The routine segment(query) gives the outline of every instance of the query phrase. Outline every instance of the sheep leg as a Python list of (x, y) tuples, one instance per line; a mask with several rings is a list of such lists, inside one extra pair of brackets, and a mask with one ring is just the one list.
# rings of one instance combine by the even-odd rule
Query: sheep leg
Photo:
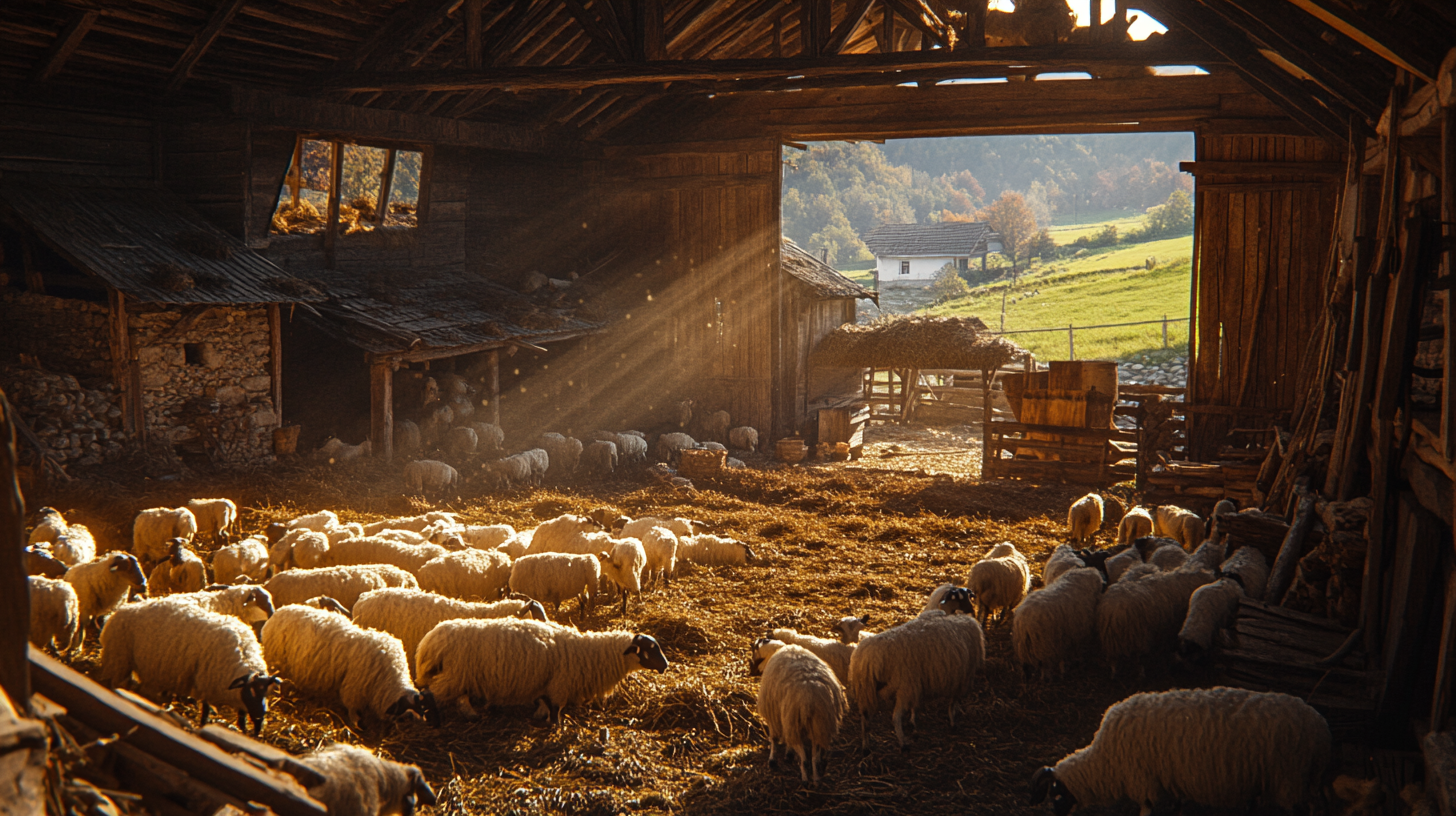
[(768, 761), (768, 767), (771, 769), (777, 769), (777, 757), (778, 741), (774, 735), (770, 733), (769, 737), (770, 751)]
[[(207, 725), (211, 713), (211, 705), (206, 701), (202, 701), (200, 707), (199, 725)], [(240, 730), (242, 730), (240, 721)]]
[[(902, 751), (906, 748), (907, 742), (903, 725), (904, 713), (908, 706), (898, 700), (893, 715), (893, 727)], [(914, 724), (914, 710), (910, 708), (912, 727)]]
[(862, 750), (868, 750), (866, 727), (867, 716), (861, 711), (860, 717), (861, 743)]
[(815, 783), (821, 781), (820, 768), (820, 758), (823, 751), (823, 747), (817, 744), (813, 744), (811, 748), (811, 758), (812, 778)]
[(790, 746), (798, 756), (801, 774), (801, 782), (809, 782), (808, 765), (808, 757), (804, 745), (802, 743)]
[(948, 710), (948, 724), (950, 730), (954, 730), (955, 724), (955, 717), (957, 710), (957, 702), (953, 700), (949, 703)]

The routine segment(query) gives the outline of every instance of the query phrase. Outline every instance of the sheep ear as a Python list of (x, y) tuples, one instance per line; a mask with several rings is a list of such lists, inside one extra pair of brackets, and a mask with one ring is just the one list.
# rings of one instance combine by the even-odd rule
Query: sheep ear
[(249, 685), (257, 675), (251, 674), (239, 677), (233, 680), (228, 687), (229, 690), (242, 688)]
[(865, 614), (860, 617), (860, 623), (868, 625), (870, 622), (870, 614)]
[(1031, 792), (1030, 805), (1036, 805), (1043, 801), (1046, 797), (1056, 779), (1054, 768), (1043, 766), (1034, 772), (1031, 782)]
[(410, 779), (414, 795), (418, 797), (419, 801), (425, 805), (432, 806), (437, 805), (437, 797), (422, 773), (418, 768), (412, 767), (410, 771)]

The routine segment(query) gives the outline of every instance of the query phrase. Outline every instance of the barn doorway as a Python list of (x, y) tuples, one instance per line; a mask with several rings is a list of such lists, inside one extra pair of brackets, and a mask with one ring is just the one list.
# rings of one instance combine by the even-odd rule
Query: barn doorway
[(321, 330), (313, 320), (296, 313), (290, 319), (286, 311), (282, 323), (284, 420), (286, 424), (301, 426), (297, 450), (304, 452), (316, 449), (330, 436), (336, 436), (348, 444), (357, 444), (368, 437), (370, 396), (368, 368), (362, 351)]

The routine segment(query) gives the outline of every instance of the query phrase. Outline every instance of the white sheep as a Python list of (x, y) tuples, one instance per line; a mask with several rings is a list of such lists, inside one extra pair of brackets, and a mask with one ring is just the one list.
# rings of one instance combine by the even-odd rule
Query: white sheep
[(163, 700), (166, 693), (196, 698), (201, 704), (200, 722), (207, 723), (212, 706), (233, 708), (237, 711), (239, 731), (245, 729), (245, 717), (251, 720), (254, 737), (260, 733), (267, 711), (267, 692), (280, 681), (268, 674), (261, 649), (251, 627), (241, 621), (188, 603), (162, 599), (127, 605), (113, 613), (101, 632), (101, 682), (117, 688), (135, 674), (143, 694), (155, 700)]
[(361, 594), (370, 590), (392, 587), (418, 588), (418, 583), (412, 574), (391, 565), (353, 565), (324, 568), (292, 570), (275, 575), (265, 585), (278, 606), (303, 603), (311, 598), (322, 595), (335, 599), (346, 608), (351, 608)]
[(181, 538), (190, 543), (198, 529), (197, 522), (191, 511), (186, 508), (165, 508), (159, 507), (142, 510), (134, 520), (132, 553), (143, 562), (149, 565), (169, 557), (171, 539)]
[(445, 537), (449, 535), (458, 536), (464, 545), (474, 549), (495, 550), (508, 541), (517, 531), (509, 524), (496, 524), (492, 525), (471, 525), (448, 528), (442, 528), (431, 534), (430, 543), (442, 544)]
[(486, 463), (485, 471), (498, 488), (508, 488), (524, 485), (540, 486), (550, 466), (550, 457), (544, 449), (536, 448)]
[(454, 702), (466, 717), (476, 716), (469, 699), (476, 696), (491, 705), (537, 705), (537, 714), (545, 713), (553, 725), (559, 723), (561, 710), (566, 705), (608, 698), (625, 675), (640, 670), (666, 671), (668, 662), (656, 640), (647, 635), (621, 631), (581, 632), (573, 628), (525, 619), (463, 619), (441, 622), (421, 640), (417, 654), (420, 684), (430, 690), (442, 706)]
[(222, 547), (213, 555), (213, 580), (218, 583), (229, 584), (244, 580), (256, 582), (266, 579), (270, 560), (269, 552), (264, 542), (257, 537), (250, 537), (233, 544)]
[(175, 594), (165, 597), (168, 602), (190, 603), (212, 612), (237, 618), (245, 623), (260, 623), (271, 617), (275, 610), (271, 594), (263, 587), (243, 584), (239, 585), (215, 585), (197, 592)]
[(1231, 500), (1227, 499), (1223, 499), (1216, 503), (1212, 512), (1209, 518), (1209, 537), (1214, 537), (1224, 533), (1220, 528), (1219, 517), (1226, 514), (1231, 515), (1237, 513), (1237, 505)]
[(614, 541), (609, 552), (600, 552), (596, 554), (601, 564), (601, 574), (612, 581), (622, 594), (622, 615), (626, 614), (629, 595), (636, 594), (640, 602), (642, 586), (642, 574), (647, 562), (647, 556), (642, 543), (636, 539), (627, 538)]
[(1136, 544), (1130, 543), (1127, 547), (1107, 559), (1104, 563), (1104, 569), (1108, 583), (1118, 582), (1126, 572), (1134, 567), (1145, 564), (1140, 550)]
[(514, 560), (518, 559), (528, 553), (534, 534), (534, 529), (518, 531), (496, 548)]
[(849, 681), (849, 666), (857, 644), (843, 642), (839, 639), (822, 638), (800, 633), (791, 628), (777, 628), (771, 632), (770, 637), (774, 640), (806, 649), (828, 665), (834, 675), (841, 684), (847, 686)]
[(675, 571), (679, 539), (670, 529), (659, 526), (653, 526), (643, 533), (640, 540), (645, 552), (647, 561), (643, 571), (649, 581), (668, 581)]
[(1054, 766), (1039, 769), (1032, 778), (1033, 805), (1050, 795), (1057, 813), (1065, 814), (1078, 806), (1110, 805), (1128, 798), (1141, 807), (1143, 815), (1170, 802), (1201, 804), (1221, 810), (1251, 809), (1258, 801), (1272, 803), (1288, 812), (1317, 799), (1331, 756), (1332, 735), (1323, 717), (1300, 699), (1285, 694), (1219, 687), (1136, 694), (1108, 708), (1091, 744), (1066, 756)]
[(504, 443), (504, 434), (502, 429), (494, 424), (477, 421), (468, 424), (476, 433), (478, 450), (487, 451), (496, 451), (501, 449)]
[(870, 635), (875, 633), (865, 631), (864, 627), (870, 624), (870, 615), (866, 614), (861, 616), (848, 616), (841, 618), (831, 629), (842, 644), (857, 644), (861, 637)]
[(1154, 530), (1154, 523), (1151, 513), (1145, 508), (1140, 506), (1133, 508), (1127, 512), (1119, 524), (1116, 542), (1117, 546), (1124, 547), (1130, 544), (1137, 539), (1146, 536), (1152, 535)]
[(387, 588), (368, 592), (360, 596), (354, 607), (352, 617), (356, 625), (389, 633), (400, 640), (411, 666), (415, 666), (415, 654), (420, 640), (436, 625), (446, 620), (469, 618), (531, 617), (546, 621), (545, 610), (539, 603), (531, 600), (508, 599), (489, 603), (464, 601), (417, 589)]
[(281, 606), (263, 627), (261, 637), (264, 657), (281, 675), (304, 692), (341, 702), (349, 724), (358, 727), (361, 715), (368, 713), (382, 721), (413, 711), (434, 724), (438, 721), (432, 700), (414, 687), (403, 647), (395, 636), (359, 626), (332, 612), (301, 605)]
[(496, 600), (508, 586), (512, 569), (511, 559), (503, 553), (492, 550), (468, 549), (443, 555), (424, 563), (415, 573), (421, 589), (442, 595), (467, 600)]
[(38, 512), (38, 519), (37, 523), (30, 533), (27, 541), (27, 545), (47, 544), (55, 542), (60, 536), (65, 534), (68, 527), (67, 523), (60, 512), (50, 507), (41, 507)]
[(30, 603), (29, 641), (34, 647), (56, 650), (63, 652), (68, 651), (78, 631), (80, 620), (79, 599), (73, 586), (66, 581), (31, 575), (27, 578)]
[(729, 430), (728, 443), (733, 450), (756, 452), (759, 440), (759, 434), (755, 428), (748, 426), (740, 426)]
[(458, 459), (472, 456), (475, 452), (478, 445), (478, 436), (473, 428), (466, 426), (452, 428), (448, 431), (441, 446), (443, 450), (451, 456)]
[(600, 525), (585, 516), (566, 514), (543, 523), (533, 532), (527, 554), (558, 552), (581, 554), (593, 551), (587, 547), (585, 536), (600, 529)]
[(370, 456), (372, 451), (371, 441), (367, 440), (355, 445), (349, 445), (343, 442), (336, 437), (329, 437), (317, 451), (320, 458), (327, 460), (329, 464), (341, 464), (348, 463)]
[(945, 583), (936, 587), (929, 595), (918, 617), (940, 616), (960, 614), (975, 615), (974, 595), (967, 588), (959, 587), (952, 583)]
[(1031, 578), (1030, 568), (1025, 558), (1011, 542), (1004, 542), (992, 548), (983, 558), (973, 565), (966, 578), (966, 587), (973, 591), (981, 624), (986, 625), (993, 612), (1001, 619), (1024, 598), (1030, 588)]
[(1101, 496), (1095, 493), (1089, 493), (1078, 500), (1069, 507), (1067, 524), (1069, 537), (1073, 543), (1082, 543), (1090, 540), (1101, 527), (1104, 507)]
[(232, 500), (224, 498), (217, 499), (193, 499), (188, 501), (186, 506), (192, 513), (196, 520), (198, 531), (208, 533), (214, 543), (225, 543), (229, 533), (237, 528), (239, 517), (237, 506)]
[(731, 415), (726, 411), (720, 410), (710, 414), (704, 418), (702, 426), (702, 435), (705, 439), (720, 443), (728, 443), (731, 424)]
[(549, 460), (547, 475), (555, 480), (568, 477), (576, 472), (583, 450), (583, 443), (574, 437), (566, 437), (557, 433), (543, 433), (538, 442), (538, 449), (544, 450)]
[(1157, 535), (1172, 539), (1180, 543), (1184, 549), (1191, 551), (1204, 541), (1204, 525), (1202, 519), (1190, 511), (1174, 505), (1157, 506), (1154, 511), (1154, 526)]
[(55, 539), (50, 546), (51, 554), (58, 560), (69, 567), (89, 562), (95, 558), (97, 549), (94, 537), (85, 525), (76, 524), (67, 526), (66, 531)]
[(316, 750), (299, 758), (299, 762), (319, 774), (323, 782), (306, 787), (310, 797), (325, 805), (330, 816), (378, 816), (384, 814), (414, 814), (418, 805), (437, 805), (437, 798), (417, 765), (408, 765), (377, 757), (361, 747), (336, 743)]
[(393, 441), (396, 452), (403, 455), (409, 455), (419, 452), (422, 448), (423, 439), (421, 430), (418, 424), (410, 420), (396, 420), (393, 425)]
[(275, 573), (303, 565), (316, 566), (330, 547), (330, 540), (327, 534), (306, 528), (299, 528), (286, 532), (269, 546), (269, 567)]
[(1125, 576), (1107, 588), (1098, 604), (1097, 613), (1098, 638), (1104, 655), (1115, 675), (1120, 666), (1160, 652), (1170, 652), (1176, 644), (1177, 634), (1187, 614), (1189, 598), (1197, 588), (1214, 580), (1214, 571), (1222, 557), (1222, 547), (1209, 542), (1203, 545), (1181, 566), (1170, 572), (1152, 571), (1134, 579)]
[(1042, 574), (1043, 586), (1048, 586), (1061, 575), (1070, 570), (1086, 566), (1084, 562), (1070, 545), (1063, 544), (1056, 547), (1044, 566)]
[(668, 529), (680, 538), (694, 535), (699, 532), (699, 523), (685, 518), (674, 518), (670, 519), (653, 516), (645, 516), (628, 521), (614, 534), (620, 537), (643, 538), (647, 531), (654, 527), (663, 527)]
[(412, 532), (421, 533), (428, 527), (441, 524), (458, 525), (460, 521), (455, 513), (444, 511), (433, 511), (420, 515), (405, 517), (396, 517), (362, 525), (362, 535), (376, 535), (389, 530), (404, 530)]
[(640, 464), (646, 460), (648, 452), (648, 446), (646, 440), (642, 437), (629, 432), (618, 435), (614, 441), (617, 447), (619, 461), (623, 463)]
[(1155, 550), (1147, 563), (1165, 572), (1175, 570), (1188, 560), (1188, 552), (1183, 549), (1181, 545), (1175, 544), (1161, 546)]
[(406, 464), (403, 470), (403, 477), (408, 491), (412, 494), (422, 494), (426, 491), (436, 493), (458, 485), (459, 481), (459, 473), (453, 466), (436, 460), (415, 460)]
[(745, 544), (733, 539), (707, 534), (698, 534), (686, 537), (680, 537), (677, 553), (678, 561), (684, 560), (706, 566), (729, 565), (745, 565), (756, 557), (752, 549)]
[(75, 588), (79, 603), (78, 630), (75, 645), (79, 646), (84, 640), (84, 626), (93, 619), (110, 614), (124, 602), (132, 588), (145, 593), (147, 588), (146, 578), (136, 558), (129, 553), (111, 552), (93, 561), (71, 568), (63, 578)]
[(600, 562), (596, 556), (559, 553), (542, 553), (523, 556), (514, 562), (510, 580), (510, 590), (543, 603), (551, 603), (555, 614), (560, 616), (560, 603), (580, 597), (579, 614), (583, 616), (599, 592), (600, 576)]
[(297, 517), (285, 523), (285, 527), (290, 530), (299, 529), (307, 529), (323, 533), (340, 526), (340, 521), (336, 513), (330, 510), (322, 510), (315, 513)]
[(153, 570), (149, 579), (149, 591), (152, 596), (159, 596), (200, 591), (208, 584), (205, 565), (197, 554), (188, 547), (183, 539), (177, 538), (172, 540), (167, 559), (159, 562)]
[(1012, 643), (1017, 661), (1024, 671), (1035, 669), (1045, 676), (1053, 667), (1065, 676), (1068, 666), (1095, 641), (1096, 611), (1104, 585), (1103, 575), (1096, 568), (1083, 567), (1065, 571), (1059, 578), (1042, 589), (1028, 594), (1012, 612)]
[(1219, 579), (1198, 588), (1190, 597), (1187, 614), (1178, 635), (1180, 653), (1184, 658), (1195, 659), (1207, 651), (1212, 644), (1215, 633), (1233, 623), (1242, 597), (1262, 598), (1268, 576), (1268, 566), (1262, 553), (1254, 547), (1242, 547), (1220, 566)]
[(581, 459), (582, 466), (588, 473), (599, 476), (605, 476), (612, 475), (618, 467), (618, 450), (615, 442), (598, 440), (587, 444)]
[(415, 574), (426, 563), (449, 553), (442, 545), (425, 543), (419, 544), (410, 544), (380, 535), (355, 538), (347, 538), (330, 545), (326, 551), (314, 557), (305, 558), (295, 545), (295, 559), (299, 566), (307, 568), (370, 564), (389, 564)]
[(671, 464), (676, 462), (682, 450), (690, 450), (695, 448), (697, 443), (692, 437), (685, 433), (674, 432), (663, 434), (659, 437), (655, 450), (657, 461), (666, 462)]
[(985, 659), (984, 642), (980, 625), (972, 615), (937, 615), (919, 617), (900, 625), (860, 639), (850, 663), (849, 696), (860, 713), (862, 746), (867, 748), (866, 721), (880, 706), (882, 700), (894, 699), (893, 726), (902, 751), (906, 745), (903, 723), (904, 713), (909, 712), (912, 726), (915, 722), (915, 712), (922, 700), (930, 698), (949, 698), (949, 722), (953, 726), (957, 702), (967, 695)]
[(765, 725), (770, 745), (769, 766), (776, 767), (778, 743), (783, 743), (798, 756), (802, 782), (814, 781), (820, 781), (820, 758), (836, 737), (847, 707), (845, 696), (829, 665), (809, 650), (799, 646), (765, 638), (753, 643), (751, 673), (761, 677), (757, 700), (758, 713)]

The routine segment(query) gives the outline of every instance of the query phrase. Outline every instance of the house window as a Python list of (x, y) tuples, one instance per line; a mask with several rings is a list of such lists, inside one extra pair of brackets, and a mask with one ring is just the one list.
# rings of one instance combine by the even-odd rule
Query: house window
[(910, 266), (911, 266), (909, 261), (900, 261), (900, 275), (910, 275)]
[[(270, 231), (275, 234), (313, 234), (325, 231), (331, 200), (337, 199), (339, 232), (348, 235), (384, 227), (417, 227), (424, 162), (424, 151), (362, 145), (299, 137), (294, 156), (280, 192)], [(340, 169), (338, 184), (333, 177), (336, 163)]]
[(204, 352), (203, 345), (198, 343), (184, 343), (183, 346), (185, 364), (191, 366), (200, 366), (204, 365)]

